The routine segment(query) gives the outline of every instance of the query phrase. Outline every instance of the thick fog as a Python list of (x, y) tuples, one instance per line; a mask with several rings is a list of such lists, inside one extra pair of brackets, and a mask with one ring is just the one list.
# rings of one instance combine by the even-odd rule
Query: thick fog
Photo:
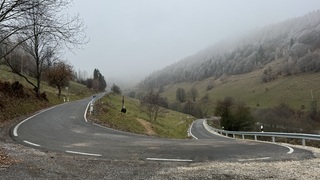
[(68, 13), (73, 14), (78, 13), (83, 20), (87, 28), (86, 33), (90, 40), (82, 49), (71, 52), (66, 52), (64, 58), (70, 61), (77, 70), (87, 71), (91, 75), (95, 67), (106, 77), (108, 84), (115, 82), (121, 86), (125, 82), (130, 85), (141, 80), (147, 75), (152, 72), (163, 68), (213, 44), (218, 41), (235, 37), (246, 32), (288, 19), (304, 15), (312, 11), (320, 9), (320, 0), (274, 0), (100, 0), (86, 1), (75, 0), (71, 8)]

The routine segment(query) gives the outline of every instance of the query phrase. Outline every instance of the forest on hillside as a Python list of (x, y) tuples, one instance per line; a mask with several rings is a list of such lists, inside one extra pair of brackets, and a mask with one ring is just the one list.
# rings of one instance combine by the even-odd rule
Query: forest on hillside
[[(249, 33), (241, 38), (237, 39), (224, 40), (204, 50), (177, 62), (151, 74), (140, 84), (142, 88), (150, 89), (151, 88), (162, 88), (166, 85), (182, 82), (190, 82), (202, 80), (211, 77), (218, 78), (225, 75), (234, 75), (247, 73), (259, 69), (266, 68), (262, 75), (262, 81), (266, 82), (274, 79), (280, 75), (288, 75), (307, 72), (319, 72), (320, 70), (320, 38), (320, 9), (301, 17), (293, 18), (276, 24), (270, 25), (258, 30)], [(277, 68), (272, 68), (268, 65), (275, 60), (280, 62)]]

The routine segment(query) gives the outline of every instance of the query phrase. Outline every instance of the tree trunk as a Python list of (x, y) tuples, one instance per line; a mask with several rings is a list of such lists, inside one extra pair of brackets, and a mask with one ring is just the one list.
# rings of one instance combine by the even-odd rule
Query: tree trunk
[(61, 94), (61, 86), (57, 86), (58, 90), (58, 97), (60, 100)]
[(35, 87), (36, 96), (39, 98), (40, 96), (40, 92), (41, 80), (40, 76), (37, 76), (36, 80), (37, 82), (37, 87)]

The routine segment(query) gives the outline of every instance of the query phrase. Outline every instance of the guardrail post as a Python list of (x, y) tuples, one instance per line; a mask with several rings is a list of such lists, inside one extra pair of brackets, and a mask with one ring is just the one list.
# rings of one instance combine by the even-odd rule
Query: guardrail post
[(228, 133), (226, 133), (227, 138), (228, 137)]
[(305, 146), (306, 146), (306, 144), (305, 139), (302, 139), (302, 145)]
[(242, 139), (245, 139), (244, 135), (242, 135)]
[(275, 143), (275, 136), (272, 136), (272, 142)]
[(257, 135), (254, 135), (255, 141), (257, 141)]
[(233, 138), (235, 138), (235, 134), (233, 134)]

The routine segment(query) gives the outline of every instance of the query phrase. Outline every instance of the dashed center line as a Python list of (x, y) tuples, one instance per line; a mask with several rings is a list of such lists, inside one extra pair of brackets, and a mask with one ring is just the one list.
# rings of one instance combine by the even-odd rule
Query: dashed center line
[(154, 161), (164, 161), (179, 162), (191, 162), (194, 160), (184, 159), (173, 159), (159, 158), (147, 158), (147, 160)]
[(84, 155), (91, 156), (95, 156), (99, 157), (103, 155), (99, 154), (96, 154), (88, 153), (73, 151), (67, 151), (65, 152), (75, 154)]
[(238, 159), (239, 162), (250, 161), (264, 160), (272, 159), (269, 157), (262, 157), (264, 158), (259, 158), (245, 159)]
[(40, 147), (42, 145), (37, 144), (24, 140), (23, 142), (33, 146)]

